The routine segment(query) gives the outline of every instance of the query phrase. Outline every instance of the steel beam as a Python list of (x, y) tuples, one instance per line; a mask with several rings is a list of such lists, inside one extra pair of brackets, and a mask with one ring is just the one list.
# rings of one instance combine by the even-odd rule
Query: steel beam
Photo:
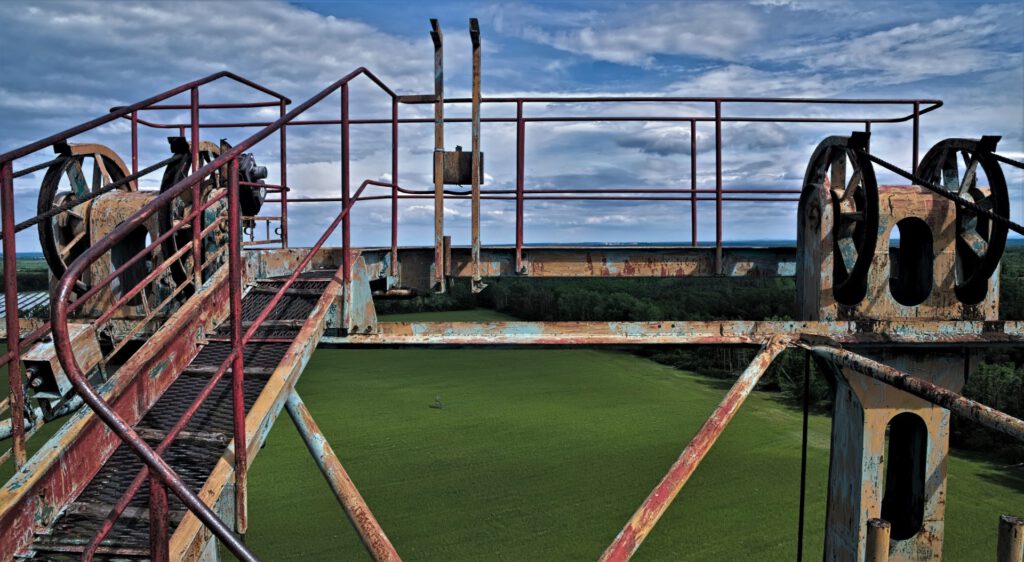
[(331, 345), (393, 346), (555, 346), (716, 345), (759, 345), (766, 337), (783, 336), (793, 339), (819, 340), (825, 338), (841, 345), (874, 348), (914, 345), (940, 348), (954, 346), (1019, 346), (1024, 344), (1024, 321), (1005, 322), (892, 320), (829, 322), (805, 321), (683, 321), (643, 322), (382, 322), (375, 333), (323, 338), (323, 343)]
[(774, 359), (788, 346), (788, 342), (779, 338), (773, 338), (764, 344), (759, 352), (737, 380), (716, 409), (693, 438), (673, 465), (599, 559), (603, 562), (624, 561), (631, 557), (675, 498), (737, 412)]
[(1020, 440), (1024, 442), (1024, 421), (1011, 416), (922, 379), (905, 373), (882, 363), (843, 349), (820, 345), (806, 347), (811, 351), (838, 366), (847, 368), (885, 383), (924, 400), (947, 409), (960, 416)]
[(374, 516), (324, 435), (296, 391), (292, 391), (286, 403), (288, 412), (311, 454), (330, 486), (371, 557), (378, 562), (396, 562), (402, 560)]

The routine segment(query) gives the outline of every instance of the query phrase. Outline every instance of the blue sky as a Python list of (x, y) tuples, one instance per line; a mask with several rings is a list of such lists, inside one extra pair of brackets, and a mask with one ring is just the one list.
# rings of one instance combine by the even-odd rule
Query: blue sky
[[(432, 62), (428, 18), (439, 17), (446, 35), (447, 94), (468, 95), (471, 62), (466, 19), (479, 17), (483, 40), (483, 95), (598, 94), (886, 98), (940, 98), (947, 105), (922, 119), (922, 151), (944, 137), (1002, 134), (1001, 153), (1024, 158), (1024, 6), (1020, 3), (926, 2), (804, 2), (800, 0), (765, 0), (749, 2), (526, 2), (214, 2), (94, 3), (26, 2), (6, 5), (0, 13), (0, 152), (8, 150), (185, 81), (225, 68), (270, 86), (300, 102), (359, 65), (369, 67), (402, 94), (432, 92)], [(673, 124), (596, 123), (561, 126), (531, 124), (527, 132), (526, 187), (689, 187), (689, 132)], [(688, 203), (536, 202), (526, 206), (526, 242), (633, 241), (688, 241), (690, 216)], [(726, 188), (798, 189), (812, 147), (824, 136), (849, 133), (849, 126), (788, 126), (747, 124), (726, 126), (723, 166)], [(289, 179), (299, 197), (338, 193), (337, 129), (307, 128), (289, 133)], [(796, 204), (726, 203), (725, 231), (728, 239), (794, 238)], [(514, 128), (510, 125), (484, 125), (482, 136), (487, 159), (486, 187), (514, 186)], [(426, 125), (402, 128), (400, 183), (419, 189), (430, 184), (431, 129)], [(353, 180), (388, 177), (387, 128), (363, 128), (353, 132)], [(389, 228), (386, 206), (366, 202), (355, 213), (354, 241), (360, 244), (384, 244)], [(401, 207), (401, 243), (426, 245), (431, 241), (432, 206), (411, 201)], [(909, 168), (910, 125), (876, 127), (873, 148), (880, 156)], [(484, 202), (483, 243), (510, 243), (515, 233), (511, 204)], [(311, 241), (337, 211), (336, 207), (293, 207), (292, 237), (299, 243)], [(573, 114), (708, 113), (709, 107), (643, 108), (623, 103), (617, 106), (557, 108)], [(698, 127), (698, 186), (714, 186), (713, 128)], [(353, 86), (353, 116), (387, 116), (386, 101), (367, 86)], [(469, 243), (468, 205), (453, 202), (447, 210), (447, 227), (457, 243)], [(127, 125), (120, 122), (79, 140), (108, 143), (128, 158)], [(32, 214), (41, 173), (16, 182), (19, 218)], [(166, 157), (165, 132), (147, 130), (142, 140), (142, 165)], [(1017, 221), (1024, 217), (1024, 177), (1007, 169)], [(258, 146), (254, 154), (278, 174), (276, 141)], [(713, 238), (713, 206), (700, 206), (700, 238)], [(446, 144), (469, 146), (469, 127), (451, 126)], [(265, 111), (231, 114), (209, 111), (209, 119), (268, 119)], [(239, 141), (253, 130), (216, 130), (208, 136)], [(250, 95), (235, 88), (212, 91), (206, 101)], [(35, 249), (35, 233), (19, 235), (19, 249)], [(427, 116), (428, 108), (402, 107), (403, 116)], [(803, 110), (820, 116), (835, 114), (835, 108), (817, 106)], [(316, 115), (337, 116), (337, 103), (326, 103)], [(530, 115), (555, 114), (556, 109), (542, 106), (529, 110)], [(511, 115), (507, 110), (487, 109), (485, 115)]]

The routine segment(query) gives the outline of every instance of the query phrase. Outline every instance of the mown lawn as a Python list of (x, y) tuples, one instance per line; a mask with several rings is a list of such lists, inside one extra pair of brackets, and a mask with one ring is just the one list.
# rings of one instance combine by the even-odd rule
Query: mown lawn
[[(317, 350), (297, 388), (401, 555), (410, 560), (593, 560), (600, 554), (726, 392), (723, 383), (656, 364), (625, 352), (584, 350), (333, 350)], [(790, 560), (794, 558), (799, 485), (800, 413), (776, 402), (770, 394), (754, 393), (637, 554), (639, 560)], [(284, 413), (256, 461), (250, 482), (250, 529), (246, 540), (263, 559), (333, 560), (366, 557), (358, 540)], [(1024, 511), (1024, 468), (1001, 468), (979, 458), (951, 457), (945, 551), (947, 560), (990, 559), (994, 553), (997, 515)], [(830, 423), (824, 416), (811, 419), (806, 550), (809, 560), (821, 556)], [(403, 316), (401, 320), (498, 320), (501, 315), (470, 312)], [(443, 409), (430, 407), (440, 397)]]

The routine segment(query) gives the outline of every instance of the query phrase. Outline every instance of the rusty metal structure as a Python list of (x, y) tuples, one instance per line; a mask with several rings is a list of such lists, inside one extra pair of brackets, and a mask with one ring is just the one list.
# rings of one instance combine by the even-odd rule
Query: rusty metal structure
[[(759, 347), (760, 351), (653, 491), (606, 549), (601, 560), (630, 559), (779, 353), (788, 348), (805, 349), (835, 381), (825, 560), (941, 560), (950, 415), (958, 414), (1024, 441), (1024, 423), (958, 394), (982, 347), (1024, 345), (1024, 322), (999, 320), (998, 268), (1009, 231), (1024, 232), (1010, 220), (1008, 188), (1000, 166), (1022, 164), (997, 154), (997, 137), (943, 140), (919, 158), (920, 121), (943, 104), (937, 100), (645, 97), (489, 97), (481, 95), (481, 35), (476, 19), (470, 22), (473, 73), (471, 98), (444, 97), (443, 33), (433, 20), (435, 92), (401, 96), (369, 70), (358, 68), (301, 103), (227, 71), (190, 82), (0, 156), (0, 200), (6, 311), (17, 311), (17, 233), (37, 231), (53, 278), (49, 321), (5, 315), (9, 396), (1, 403), (10, 444), (2, 458), (17, 469), (0, 490), (0, 560), (217, 560), (220, 544), (241, 560), (257, 560), (242, 539), (247, 527), (247, 473), (283, 407), (288, 412), (374, 560), (399, 560), (400, 545), (391, 544), (294, 388), (316, 346), (395, 347), (718, 345)], [(487, 278), (506, 277), (796, 277), (799, 320), (785, 321), (567, 322), (378, 322), (373, 300), (445, 291), (453, 279), (464, 278), (479, 292)], [(677, 122), (690, 127), (690, 188), (529, 189), (524, 175), (528, 124), (583, 122)], [(525, 206), (536, 200), (665, 201), (690, 209), (690, 242), (682, 245), (531, 246), (524, 243)], [(722, 124), (759, 122), (818, 125), (847, 136), (829, 136), (811, 154), (803, 184), (781, 191), (724, 185)], [(340, 197), (302, 197), (303, 187), (288, 182), (288, 131), (300, 126), (340, 129)], [(723, 244), (726, 205), (735, 201), (788, 201), (797, 205), (797, 247), (742, 247)], [(398, 129), (415, 124), (434, 125), (433, 187), (419, 189), (402, 185), (399, 172)], [(514, 190), (483, 187), (482, 128), (494, 122), (516, 126)], [(390, 127), (390, 180), (351, 178), (350, 133), (356, 127)], [(350, 220), (369, 199), (390, 201), (390, 246), (354, 247)], [(435, 223), (433, 242), (423, 247), (398, 246), (399, 201), (433, 200)], [(289, 243), (288, 207), (297, 204), (321, 205), (337, 213), (314, 245), (298, 249)], [(871, 128), (911, 126), (913, 169), (901, 170), (870, 151)], [(611, 103), (708, 110), (694, 115), (529, 115), (533, 107), (598, 106)], [(483, 245), (480, 230), (482, 201), (515, 202), (515, 245)], [(350, 116), (350, 83), (367, 80), (391, 106), (389, 119)], [(455, 199), (471, 202), (471, 246), (453, 247), (444, 225), (444, 206)], [(14, 181), (44, 169), (36, 217), (15, 223)], [(132, 149), (128, 164), (106, 146), (80, 141), (103, 124), (129, 122)], [(993, 513), (1001, 561), (1021, 560), (1024, 521)], [(714, 125), (714, 189), (697, 188), (697, 124)], [(167, 158), (140, 169), (140, 127), (172, 132)], [(273, 122), (203, 121), (203, 112), (257, 108), (280, 112)], [(698, 202), (714, 203), (715, 238), (710, 245), (697, 240)], [(232, 81), (250, 102), (204, 103), (208, 87)], [(445, 125), (471, 123), (470, 151), (446, 149)], [(30, 456), (25, 441), (44, 424), (63, 416), (61, 428)], [(202, 140), (212, 129), (246, 127), (253, 132), (233, 145)], [(273, 142), (280, 157), (276, 185), (255, 158)], [(792, 116), (729, 114), (736, 106), (802, 111)], [(877, 185), (876, 168), (906, 176), (907, 185)], [(401, 116), (403, 106), (433, 105), (434, 118)], [(864, 114), (838, 117), (806, 110), (853, 107)], [(139, 190), (140, 179), (162, 172), (159, 191)], [(54, 158), (23, 168), (19, 161), (50, 149)], [(187, 122), (163, 122), (157, 116), (166, 111), (188, 112)], [(337, 119), (309, 116), (338, 99)], [(469, 104), (472, 117), (446, 117), (444, 109)], [(252, 238), (259, 223), (266, 225), (266, 239)]]

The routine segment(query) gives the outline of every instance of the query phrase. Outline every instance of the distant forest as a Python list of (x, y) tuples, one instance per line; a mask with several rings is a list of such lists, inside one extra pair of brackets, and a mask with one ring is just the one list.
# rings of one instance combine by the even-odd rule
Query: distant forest
[[(669, 320), (787, 320), (795, 318), (795, 286), (792, 278), (594, 278), (572, 279), (501, 278), (487, 280), (488, 287), (478, 295), (471, 294), (467, 283), (456, 282), (447, 294), (426, 296), (404, 301), (378, 301), (379, 313), (438, 311), (486, 307), (529, 321), (646, 321)], [(969, 377), (963, 394), (1019, 418), (1024, 418), (1024, 349), (1000, 349), (985, 351), (980, 367)], [(637, 353), (664, 364), (718, 378), (735, 378), (754, 354), (754, 350), (731, 347), (661, 347), (642, 349)], [(1024, 445), (966, 420), (955, 419), (952, 430), (953, 446), (996, 451), (1008, 462), (1024, 463)], [(1009, 247), (1003, 259), (1000, 283), (1000, 314), (1002, 319), (1024, 319), (1024, 248)], [(795, 406), (802, 404), (804, 360), (802, 352), (786, 352), (763, 377), (759, 388), (780, 393), (780, 398)], [(831, 410), (831, 391), (827, 379), (812, 366), (811, 402), (817, 411)]]

